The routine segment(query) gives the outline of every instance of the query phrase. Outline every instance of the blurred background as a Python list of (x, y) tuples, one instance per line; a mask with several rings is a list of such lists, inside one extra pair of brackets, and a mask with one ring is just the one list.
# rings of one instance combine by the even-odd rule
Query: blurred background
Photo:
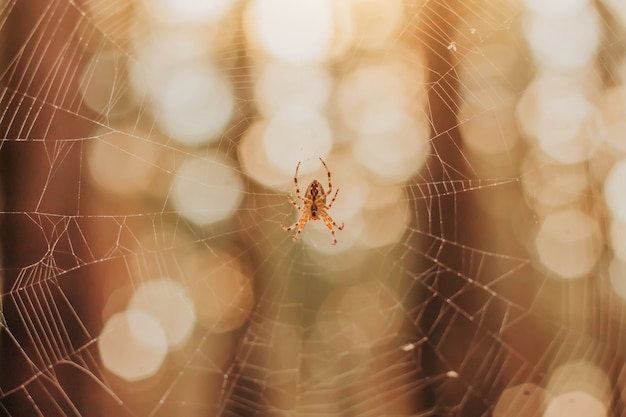
[[(626, 373), (623, 360), (626, 286), (626, 3), (618, 0), (473, 0), (462, 2), (437, 0), (0, 0), (0, 416), (383, 416), (600, 416), (625, 415)], [(337, 245), (323, 221), (308, 221), (297, 242), (282, 228), (297, 222), (301, 213), (288, 201), (315, 179), (338, 195), (328, 213), (343, 230), (334, 229)]]

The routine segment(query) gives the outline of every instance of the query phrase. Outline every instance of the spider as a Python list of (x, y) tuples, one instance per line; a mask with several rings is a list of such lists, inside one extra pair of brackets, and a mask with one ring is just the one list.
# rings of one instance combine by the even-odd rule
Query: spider
[(302, 213), (297, 221), (290, 227), (280, 226), (286, 231), (290, 231), (297, 227), (297, 231), (293, 238), (293, 242), (297, 242), (303, 229), (309, 220), (323, 220), (326, 226), (330, 230), (333, 240), (331, 245), (336, 245), (337, 241), (333, 227), (343, 231), (344, 223), (338, 226), (333, 219), (327, 212), (332, 206), (337, 196), (339, 189), (336, 190), (332, 199), (327, 206), (326, 199), (332, 192), (331, 174), (324, 160), (320, 156), (320, 159), (326, 170), (328, 178), (328, 193), (325, 192), (320, 182), (313, 180), (307, 188), (304, 197), (300, 196), (300, 191), (298, 185), (298, 172), (300, 161), (297, 165), (294, 178), (296, 197), (304, 203), (301, 208), (289, 194), (287, 196), (290, 202)]

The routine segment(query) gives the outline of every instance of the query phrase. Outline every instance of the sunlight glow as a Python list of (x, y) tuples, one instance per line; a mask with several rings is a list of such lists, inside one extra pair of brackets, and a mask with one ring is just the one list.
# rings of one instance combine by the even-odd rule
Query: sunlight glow
[(526, 197), (532, 201), (535, 209), (540, 212), (545, 209), (551, 209), (574, 203), (581, 199), (589, 186), (588, 168), (582, 164), (567, 165), (551, 163), (542, 153), (535, 152), (527, 154), (522, 166), (522, 172), (527, 173), (521, 178)]
[(151, 315), (139, 310), (128, 310), (121, 313), (117, 313), (109, 318), (98, 338), (98, 348), (104, 367), (117, 376), (131, 382), (148, 378), (156, 374), (164, 362), (167, 351), (166, 335), (161, 326)]
[(574, 361), (565, 363), (554, 370), (547, 385), (547, 391), (553, 395), (550, 399), (545, 412), (544, 417), (572, 416), (577, 417), (607, 417), (607, 405), (611, 400), (612, 385), (605, 371), (593, 363), (585, 361)]
[(128, 307), (134, 310), (140, 310), (150, 315), (158, 321), (165, 334), (169, 348), (174, 349), (182, 347), (190, 336), (195, 324), (196, 318), (194, 307), (184, 286), (179, 283), (168, 278), (159, 278), (142, 283), (134, 293)]
[(536, 236), (535, 245), (540, 260), (544, 266), (562, 278), (577, 278), (588, 274), (594, 267), (602, 252), (602, 239), (599, 226), (596, 220), (579, 210), (573, 209), (568, 209), (550, 214), (544, 219)]
[(329, 71), (325, 67), (317, 65), (294, 65), (275, 60), (269, 62), (263, 69), (255, 86), (255, 94), (258, 108), (266, 117), (270, 117), (274, 114), (289, 109), (300, 109), (304, 111), (321, 111), (328, 102), (333, 84)]
[(264, 118), (251, 123), (242, 137), (239, 143), (238, 149), (238, 159), (242, 170), (245, 174), (259, 183), (269, 187), (277, 187), (286, 183), (285, 178), (286, 173), (269, 161), (269, 157), (265, 149), (263, 142), (263, 137), (267, 126), (267, 122)]
[(361, 66), (351, 72), (339, 82), (336, 101), (337, 109), (344, 124), (353, 131), (362, 134), (373, 134), (389, 132), (397, 127), (400, 118), (404, 117), (404, 114), (418, 104), (414, 102), (422, 87), (416, 87), (415, 72), (421, 69), (412, 69), (406, 63), (393, 60)]
[(387, 62), (374, 63), (361, 66), (350, 72), (339, 84), (335, 103), (341, 123), (349, 130), (354, 144), (352, 150), (354, 156), (357, 161), (384, 182), (403, 182), (420, 170), (430, 151), (430, 126), (423, 114), (417, 111), (421, 102), (421, 84), (415, 88), (415, 73), (420, 74), (421, 68), (414, 68), (399, 60), (392, 59)]
[(334, 29), (333, 14), (333, 8), (330, 0), (252, 0), (249, 5), (247, 11), (247, 36), (276, 58), (293, 63), (320, 61), (324, 60), (329, 52)]
[[(589, 100), (574, 92), (558, 97), (547, 97), (539, 102), (538, 112), (539, 116), (537, 128), (537, 137), (539, 145), (544, 152), (552, 157), (565, 163), (570, 162), (579, 162), (590, 156), (587, 134), (584, 123), (594, 111), (594, 106)], [(569, 149), (574, 151), (564, 152)]]
[(147, 33), (139, 32), (133, 39), (136, 58), (128, 62), (130, 81), (138, 101), (147, 101), (158, 127), (165, 133), (184, 145), (193, 146), (202, 145), (216, 141), (233, 116), (234, 104), (233, 92), (229, 81), (216, 66), (212, 64), (209, 55), (214, 42), (225, 42), (218, 33), (202, 38), (191, 32), (184, 32), (161, 28)]
[(548, 18), (556, 18), (569, 15), (576, 12), (589, 5), (589, 0), (524, 0), (524, 5), (535, 14)]
[(163, 87), (184, 70), (193, 70), (198, 73), (201, 78), (204, 73), (210, 73), (209, 78), (214, 76), (216, 69), (207, 62), (214, 38), (205, 39), (192, 32), (182, 32), (171, 29), (159, 28), (162, 30), (136, 33), (132, 40), (135, 57), (128, 63), (131, 85), (139, 97), (147, 96), (151, 99), (158, 99), (163, 93)]
[(333, 8), (334, 28), (334, 33), (331, 48), (328, 54), (328, 59), (332, 60), (337, 59), (342, 59), (345, 55), (351, 51), (354, 46), (355, 36), (355, 25), (352, 14), (351, 6), (348, 1), (333, 1), (332, 4)]
[(425, 118), (418, 116), (412, 116), (407, 113), (398, 112), (395, 116), (394, 127), (384, 132), (365, 133), (356, 137), (353, 146), (353, 154), (355, 159), (370, 172), (374, 173), (379, 181), (387, 183), (396, 183), (406, 181), (421, 170), (426, 161), (431, 149), (430, 144), (430, 126)]
[(531, 15), (527, 18), (524, 28), (526, 38), (532, 52), (540, 66), (558, 70), (572, 70), (589, 65), (595, 57), (601, 38), (601, 24), (596, 8), (589, 5), (577, 8), (573, 13), (547, 18), (540, 15)]
[(142, 0), (146, 9), (157, 16), (160, 20), (171, 23), (208, 23), (217, 21), (227, 13), (234, 4), (234, 0), (212, 0), (208, 1), (204, 0)]
[(230, 161), (226, 157), (217, 155), (208, 157), (192, 159), (185, 162), (176, 173), (171, 188), (171, 199), (175, 208), (182, 216), (199, 225), (204, 225), (221, 221), (233, 215), (243, 198), (243, 182)]
[(626, 0), (0, 0), (0, 417), (437, 417), (626, 417)]
[(172, 73), (170, 78), (165, 80), (161, 86), (162, 90), (155, 98), (158, 114), (157, 121), (164, 131), (183, 144), (191, 146), (209, 143), (217, 140), (231, 118), (234, 108), (234, 99), (230, 85), (215, 69), (205, 65), (196, 65), (182, 68)]
[(386, 0), (382, 1), (360, 0), (346, 0), (352, 19), (352, 24), (356, 46), (362, 48), (380, 48), (386, 46), (395, 39), (400, 29), (404, 16), (404, 6), (402, 0)]
[(585, 161), (592, 156), (600, 142), (599, 138), (592, 134), (590, 124), (595, 121), (597, 109), (593, 99), (598, 93), (597, 75), (591, 69), (573, 72), (569, 74), (551, 73), (545, 73), (535, 79), (525, 92), (517, 107), (517, 114), (520, 123), (525, 132), (532, 138), (536, 140), (539, 147), (546, 155), (563, 164), (571, 164)]
[(301, 173), (310, 172), (313, 168), (318, 169), (320, 164), (317, 156), (326, 157), (332, 148), (333, 139), (329, 123), (326, 117), (316, 111), (305, 111), (301, 109), (295, 109), (291, 111), (285, 111), (275, 114), (268, 122), (262, 137), (262, 141), (267, 160), (286, 174), (292, 175), (298, 162), (302, 160)]
[(392, 244), (400, 240), (411, 220), (409, 201), (405, 198), (395, 202), (395, 204), (375, 210), (368, 209), (364, 211), (364, 226), (359, 243), (367, 248), (373, 248), (380, 247)]
[(573, 417), (605, 417), (608, 415), (606, 406), (596, 398), (589, 394), (583, 391), (572, 391), (554, 397), (549, 402), (543, 417), (560, 417), (564, 416)]

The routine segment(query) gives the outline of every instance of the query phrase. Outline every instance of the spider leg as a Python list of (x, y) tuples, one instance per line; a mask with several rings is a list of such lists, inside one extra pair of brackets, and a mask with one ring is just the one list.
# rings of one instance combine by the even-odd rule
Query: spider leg
[(287, 195), (288, 198), (291, 204), (298, 209), (298, 211), (302, 212), (303, 210), (296, 202), (291, 196), (292, 195)]
[(297, 230), (295, 235), (294, 236), (292, 241), (297, 242), (304, 227), (309, 219), (309, 215), (305, 213), (303, 213), (299, 219), (294, 224), (289, 227), (285, 227), (281, 223), (281, 227), (286, 231), (292, 231), (297, 225)]
[(300, 196), (300, 192), (298, 184), (298, 178), (297, 180), (299, 167), (301, 163), (302, 162), (298, 162), (295, 172), (294, 178), (294, 182), (296, 191), (296, 197), (301, 200), (304, 201), (301, 195)]
[(330, 225), (334, 226), (335, 227), (339, 230), (343, 230), (344, 226), (344, 225), (343, 221), (340, 227), (327, 212), (323, 212), (325, 213), (321, 213), (324, 221), (326, 225), (330, 230)]
[(295, 221), (297, 222), (288, 227), (286, 227), (282, 224), (281, 223), (281, 227), (284, 231), (288, 232), (292, 230), (293, 228), (299, 224), (299, 221)]
[(324, 166), (326, 170), (328, 179), (328, 189), (326, 193), (326, 195), (332, 194), (331, 193), (332, 191), (331, 174), (324, 160), (320, 157), (320, 160)]
[(338, 226), (331, 216), (329, 215), (325, 212), (320, 212), (322, 218), (327, 228), (330, 230), (331, 234), (333, 240), (332, 245), (336, 245), (337, 241), (333, 227), (333, 226), (337, 228), (339, 230), (343, 230), (344, 226), (344, 223), (341, 224), (341, 226)]
[(330, 209), (332, 206), (337, 197), (337, 195), (339, 191), (339, 189), (337, 189), (332, 199), (328, 205), (327, 204), (327, 209)]

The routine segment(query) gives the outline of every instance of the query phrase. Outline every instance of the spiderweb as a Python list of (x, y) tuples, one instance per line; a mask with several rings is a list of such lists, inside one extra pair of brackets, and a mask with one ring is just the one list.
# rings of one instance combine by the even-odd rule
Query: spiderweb
[[(0, 0), (0, 109), (1, 247), (0, 416), (192, 416), (305, 415), (414, 416), (431, 415), (494, 416), (622, 415), (625, 385), (622, 341), (626, 271), (624, 183), (626, 179), (623, 70), (625, 10), (618, 1), (354, 0), (140, 1)], [(309, 220), (298, 242), (280, 228), (299, 220), (286, 195), (295, 196), (294, 173), (298, 161), (301, 193), (315, 177), (329, 191), (320, 156), (327, 162), (338, 197), (327, 213), (341, 226), (335, 247), (323, 222)]]

